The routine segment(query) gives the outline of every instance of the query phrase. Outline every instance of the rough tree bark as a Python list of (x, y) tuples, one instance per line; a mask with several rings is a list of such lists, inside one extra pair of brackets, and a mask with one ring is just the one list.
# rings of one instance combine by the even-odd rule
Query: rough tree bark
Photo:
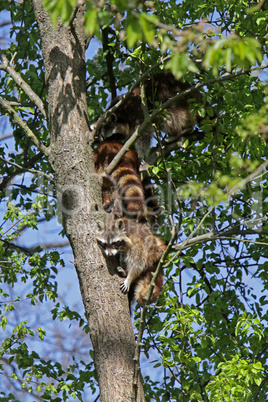
[[(102, 209), (100, 185), (94, 173), (92, 150), (89, 142), (90, 134), (87, 115), (85, 69), (85, 49), (86, 39), (84, 34), (82, 12), (78, 11), (71, 27), (64, 27), (59, 22), (56, 28), (52, 26), (48, 13), (44, 12), (41, 0), (32, 0), (32, 4), (40, 32), (45, 69), (47, 112), (51, 142), (49, 160), (54, 171), (59, 206), (62, 210), (63, 225), (73, 250), (75, 266), (79, 280), (82, 298), (89, 325), (90, 336), (94, 351), (94, 360), (100, 388), (101, 401), (131, 401), (133, 374), (133, 360), (135, 343), (132, 326), (129, 314), (127, 297), (121, 294), (119, 287), (119, 279), (114, 267), (108, 267), (95, 241), (96, 220), (104, 220), (104, 214)], [(138, 400), (144, 401), (142, 385), (140, 380)]]

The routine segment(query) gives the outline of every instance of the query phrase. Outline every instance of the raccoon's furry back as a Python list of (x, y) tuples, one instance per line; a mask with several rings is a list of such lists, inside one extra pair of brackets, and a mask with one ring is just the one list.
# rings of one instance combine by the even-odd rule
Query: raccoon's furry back
[[(158, 237), (154, 235), (146, 224), (138, 224), (123, 217), (124, 226), (126, 235), (131, 241), (133, 245), (131, 251), (128, 256), (127, 255), (128, 260), (132, 259), (135, 260), (137, 256), (142, 255), (142, 259), (146, 258), (146, 265), (145, 270), (150, 270), (148, 271), (154, 272), (160, 259), (162, 255), (163, 251), (166, 247), (162, 240)], [(140, 263), (140, 269), (144, 265)], [(133, 261), (129, 261), (129, 262), (131, 266), (132, 262)]]
[(146, 219), (146, 214), (144, 190), (139, 177), (139, 161), (136, 154), (133, 150), (129, 150), (123, 157), (110, 176), (105, 175), (105, 170), (113, 159), (123, 146), (121, 143), (115, 142), (102, 142), (94, 151), (94, 159), (96, 171), (98, 174), (102, 174), (103, 178), (102, 190), (103, 204), (105, 211), (109, 210), (113, 205), (116, 198), (120, 199), (122, 203), (123, 211), (125, 215), (136, 218), (141, 221)]

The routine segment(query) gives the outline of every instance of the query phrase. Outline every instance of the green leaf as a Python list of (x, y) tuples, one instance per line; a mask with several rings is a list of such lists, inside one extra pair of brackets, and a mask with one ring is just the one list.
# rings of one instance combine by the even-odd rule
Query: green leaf
[(92, 35), (98, 32), (99, 30), (99, 26), (97, 16), (97, 10), (93, 9), (86, 11), (85, 16), (85, 31), (87, 35)]

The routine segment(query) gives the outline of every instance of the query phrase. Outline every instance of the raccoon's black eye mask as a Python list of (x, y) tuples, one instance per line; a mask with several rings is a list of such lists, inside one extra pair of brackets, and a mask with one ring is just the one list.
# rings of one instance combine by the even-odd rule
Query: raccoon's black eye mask
[(125, 241), (123, 240), (119, 241), (117, 241), (112, 243), (112, 247), (116, 249), (120, 249), (121, 248), (125, 245)]
[(105, 245), (107, 244), (102, 241), (98, 239), (97, 238), (97, 242), (99, 246), (103, 249), (105, 249), (107, 245)]

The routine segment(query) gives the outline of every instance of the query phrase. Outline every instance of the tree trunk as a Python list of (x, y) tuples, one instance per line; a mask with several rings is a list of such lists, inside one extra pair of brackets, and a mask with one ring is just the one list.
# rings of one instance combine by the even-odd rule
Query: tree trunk
[[(100, 184), (94, 172), (94, 167), (87, 113), (85, 70), (85, 47), (86, 39), (84, 34), (82, 12), (78, 11), (71, 27), (65, 27), (58, 23), (56, 28), (52, 26), (48, 13), (44, 12), (41, 0), (31, 0), (40, 32), (45, 69), (48, 124), (51, 140), (49, 160), (54, 171), (59, 206), (61, 210), (63, 225), (71, 245), (86, 315), (89, 325), (90, 336), (94, 351), (94, 359), (100, 390), (101, 401), (130, 401), (132, 390), (135, 342), (128, 307), (127, 297), (120, 292), (118, 275), (114, 266), (108, 266), (95, 241), (96, 221), (105, 219), (101, 203), (101, 193)], [(142, 385), (140, 380), (138, 401), (144, 401)]]

